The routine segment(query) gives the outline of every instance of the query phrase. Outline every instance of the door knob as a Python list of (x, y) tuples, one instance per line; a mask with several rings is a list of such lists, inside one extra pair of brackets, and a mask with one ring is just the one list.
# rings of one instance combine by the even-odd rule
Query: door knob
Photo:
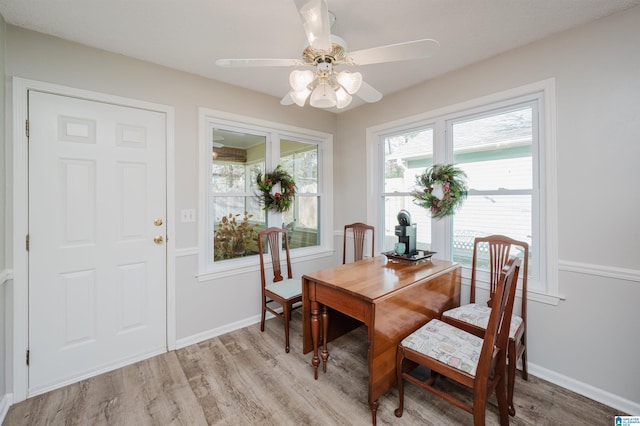
[(162, 244), (163, 242), (163, 237), (160, 235), (158, 235), (154, 237), (153, 241), (157, 244)]
[(163, 222), (162, 218), (156, 218), (154, 221), (154, 225), (157, 226), (162, 226)]

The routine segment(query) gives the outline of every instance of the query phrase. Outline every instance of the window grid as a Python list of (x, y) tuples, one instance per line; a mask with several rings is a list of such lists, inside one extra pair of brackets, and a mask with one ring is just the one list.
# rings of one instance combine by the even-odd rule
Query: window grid
[[(542, 244), (539, 225), (542, 212), (538, 201), (541, 197), (538, 145), (538, 106), (541, 96), (536, 95), (514, 101), (491, 105), (430, 120), (421, 127), (414, 127), (379, 136), (378, 154), (380, 159), (380, 168), (385, 176), (380, 184), (382, 210), (384, 214), (380, 216), (384, 251), (390, 250), (396, 240), (394, 233), (395, 217), (401, 208), (411, 211), (413, 222), (418, 223), (417, 249), (429, 249), (433, 246), (449, 248), (443, 256), (470, 267), (473, 237), (501, 233), (530, 244), (530, 272), (533, 289), (537, 285), (543, 290), (540, 278), (542, 264), (538, 247)], [(427, 211), (413, 204), (410, 192), (415, 186), (415, 175), (421, 173), (434, 163), (434, 151), (441, 154), (435, 158), (445, 158), (467, 172), (470, 190), (468, 198), (453, 218), (434, 223)], [(397, 140), (412, 141), (411, 136), (429, 131), (434, 139), (430, 148), (413, 146), (400, 153), (389, 148)], [(433, 134), (433, 128), (445, 128), (443, 132)], [(397, 182), (391, 182), (389, 176), (395, 176)], [(402, 171), (397, 160), (402, 159)], [(407, 175), (413, 182), (409, 187)]]
[[(294, 259), (296, 250), (304, 249), (304, 255), (325, 250), (330, 246), (320, 247), (321, 242), (329, 240), (321, 236), (321, 219), (329, 215), (319, 213), (322, 207), (323, 172), (320, 167), (323, 161), (321, 146), (331, 140), (323, 135), (309, 135), (283, 132), (276, 127), (271, 128), (249, 124), (252, 119), (247, 119), (248, 125), (201, 116), (204, 127), (201, 133), (200, 151), (203, 155), (206, 205), (203, 215), (205, 222), (203, 229), (200, 278), (204, 279), (212, 273), (250, 268), (257, 262), (257, 232), (269, 226), (285, 227), (289, 230), (290, 246)], [(275, 169), (276, 165), (281, 165), (294, 176), (298, 187), (293, 208), (286, 212), (265, 212), (259, 202), (256, 174)], [(252, 228), (255, 232), (249, 235), (251, 241), (236, 252), (236, 244), (221, 231), (221, 224), (233, 230), (240, 228)], [(230, 247), (221, 248), (223, 243)]]

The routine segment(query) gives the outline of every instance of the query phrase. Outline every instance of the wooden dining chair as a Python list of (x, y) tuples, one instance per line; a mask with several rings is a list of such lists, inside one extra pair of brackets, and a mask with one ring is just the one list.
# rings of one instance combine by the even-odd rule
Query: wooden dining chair
[[(285, 350), (288, 354), (290, 349), (289, 340), (289, 323), (294, 304), (302, 301), (302, 295), (301, 278), (292, 278), (292, 271), (288, 240), (286, 230), (275, 227), (271, 227), (258, 233), (258, 246), (260, 258), (260, 268), (262, 292), (262, 302), (261, 331), (264, 332), (266, 311), (283, 320), (285, 332)], [(267, 280), (265, 258), (266, 254), (270, 254), (273, 277)], [(282, 246), (284, 250), (287, 276), (283, 276), (282, 264), (280, 258)], [(282, 312), (277, 311), (273, 303), (279, 304), (282, 308)], [(264, 242), (266, 240), (266, 253)]]
[[(529, 250), (526, 242), (518, 241), (503, 235), (494, 235), (483, 237), (478, 237), (474, 239), (470, 296), (470, 303), (444, 312), (441, 317), (443, 321), (477, 335), (482, 336), (487, 325), (491, 309), (490, 307), (496, 290), (500, 272), (510, 257), (511, 247), (519, 248), (522, 253), (522, 299), (520, 315), (512, 315), (510, 326), (508, 346), (508, 382), (507, 389), (509, 405), (509, 415), (514, 416), (516, 411), (513, 401), (517, 360), (522, 359), (522, 376), (524, 380), (528, 380), (526, 349), (527, 345), (526, 340), (527, 287)], [(479, 264), (488, 254), (489, 282), (489, 299), (486, 305), (476, 303), (476, 286)]]
[[(397, 382), (399, 398), (399, 407), (394, 411), (397, 417), (402, 417), (404, 405), (404, 380), (437, 395), (456, 406), (472, 414), (475, 426), (484, 425), (487, 400), (492, 392), (496, 393), (501, 425), (509, 425), (508, 405), (505, 387), (505, 379), (508, 335), (508, 319), (512, 313), (520, 264), (520, 258), (512, 257), (501, 271), (488, 324), (483, 338), (436, 319), (432, 320), (402, 340), (398, 347), (396, 359)], [(473, 389), (473, 399), (471, 404), (456, 398), (433, 384), (440, 375)], [(411, 370), (416, 364), (428, 368), (431, 372), (430, 376), (423, 380), (411, 375)]]
[(343, 264), (346, 264), (347, 234), (349, 229), (351, 229), (353, 236), (353, 240), (354, 254), (353, 261), (362, 260), (364, 255), (364, 245), (367, 231), (371, 231), (371, 257), (374, 257), (374, 244), (375, 230), (374, 226), (359, 222), (355, 223), (349, 224), (344, 226), (343, 243)]

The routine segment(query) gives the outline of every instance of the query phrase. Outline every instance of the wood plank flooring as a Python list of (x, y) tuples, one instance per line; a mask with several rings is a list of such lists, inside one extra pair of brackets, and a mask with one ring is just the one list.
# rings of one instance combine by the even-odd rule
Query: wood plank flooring
[[(318, 381), (314, 380), (310, 354), (302, 355), (301, 310), (296, 310), (291, 325), (291, 353), (284, 353), (284, 336), (282, 323), (276, 319), (267, 321), (265, 332), (261, 333), (258, 324), (194, 345), (158, 356), (24, 401), (11, 407), (2, 425), (132, 425), (137, 426), (154, 425), (371, 425), (371, 416), (367, 401), (366, 328), (362, 327), (332, 342), (329, 347), (331, 355), (326, 375), (320, 371)], [(518, 415), (510, 420), (512, 425), (613, 425), (616, 410), (571, 392), (530, 375), (529, 382), (517, 377), (515, 403)], [(471, 415), (408, 383), (405, 387), (405, 408), (403, 417), (397, 418), (392, 414), (397, 405), (397, 393), (395, 387), (381, 398), (378, 419), (378, 425), (472, 425)], [(493, 396), (489, 401), (486, 415), (487, 425), (499, 425), (496, 400)], [(462, 395), (469, 395), (468, 391), (447, 381), (440, 381), (441, 385)]]

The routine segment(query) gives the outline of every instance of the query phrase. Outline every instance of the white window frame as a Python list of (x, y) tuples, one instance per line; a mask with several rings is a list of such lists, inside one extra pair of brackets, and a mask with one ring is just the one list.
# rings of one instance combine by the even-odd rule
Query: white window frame
[[(380, 139), (389, 134), (397, 134), (405, 129), (434, 126), (434, 163), (443, 163), (450, 162), (453, 154), (451, 148), (447, 148), (446, 128), (450, 120), (479, 111), (497, 108), (504, 104), (517, 103), (514, 99), (539, 96), (539, 149), (532, 155), (539, 155), (539, 168), (533, 171), (535, 179), (540, 179), (540, 196), (537, 201), (534, 196), (532, 203), (537, 203), (539, 215), (533, 217), (533, 226), (539, 228), (540, 281), (529, 285), (528, 299), (556, 305), (562, 297), (559, 293), (558, 278), (557, 185), (556, 120), (555, 79), (545, 80), (410, 117), (368, 128), (367, 133), (367, 183), (368, 221), (379, 225), (378, 233), (383, 232), (381, 225), (383, 218), (379, 207), (381, 190), (380, 176), (385, 174), (380, 171), (381, 157), (378, 147)], [(447, 237), (452, 222), (448, 217), (434, 222), (432, 229), (433, 246), (431, 250), (450, 255), (450, 237)], [(463, 277), (469, 276), (468, 271), (464, 271)], [(375, 237), (382, 238), (382, 234)]]
[[(266, 165), (268, 170), (272, 161), (280, 157), (280, 139), (287, 139), (318, 145), (318, 194), (320, 202), (319, 245), (291, 250), (292, 263), (333, 255), (333, 237), (332, 233), (333, 223), (333, 172), (333, 136), (330, 134), (250, 117), (204, 108), (199, 108), (199, 225), (198, 230), (199, 272), (197, 276), (198, 281), (207, 281), (235, 275), (259, 270), (259, 256), (251, 256), (217, 262), (210, 260), (212, 253), (213, 225), (210, 219), (211, 158), (210, 147), (210, 131), (212, 127), (231, 128), (235, 131), (243, 131), (267, 135)], [(269, 211), (266, 216), (270, 226), (278, 222), (279, 214)]]

